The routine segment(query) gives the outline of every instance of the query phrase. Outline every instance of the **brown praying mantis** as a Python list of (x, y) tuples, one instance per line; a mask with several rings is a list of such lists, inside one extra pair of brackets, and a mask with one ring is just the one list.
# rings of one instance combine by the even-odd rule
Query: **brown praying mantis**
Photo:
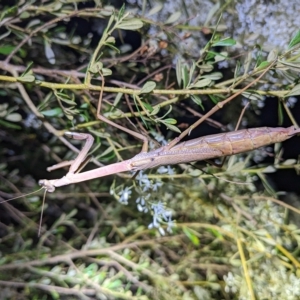
[[(175, 139), (167, 145), (148, 152), (148, 141), (146, 137), (141, 134), (134, 132), (115, 123), (100, 114), (101, 103), (103, 94), (104, 81), (104, 77), (100, 74), (102, 78), (102, 87), (99, 98), (97, 109), (97, 115), (99, 119), (136, 136), (144, 141), (142, 152), (130, 159), (81, 173), (76, 173), (86, 156), (93, 143), (93, 139), (92, 135), (84, 133), (66, 132), (66, 135), (78, 140), (86, 140), (85, 145), (75, 160), (68, 163), (71, 165), (67, 174), (63, 178), (52, 180), (40, 179), (39, 184), (49, 192), (53, 192), (57, 187), (85, 181), (109, 175), (127, 171), (136, 171), (148, 169), (164, 165), (170, 165), (212, 159), (232, 155), (249, 151), (264, 146), (275, 143), (284, 141), (295, 135), (300, 133), (300, 129), (297, 129), (293, 126), (286, 128), (281, 127), (275, 128), (266, 127), (247, 129), (237, 131), (206, 136), (179, 143), (178, 142), (194, 128), (200, 124), (203, 120), (251, 86), (255, 82), (261, 78), (271, 66), (271, 64), (258, 78), (233, 95), (219, 103), (215, 107), (201, 118), (193, 125), (182, 133), (179, 137)], [(47, 170), (52, 170), (67, 165), (64, 163), (53, 166)]]
[(82, 140), (86, 140), (84, 147), (76, 158), (72, 163), (68, 173), (63, 178), (52, 180), (40, 180), (39, 184), (49, 192), (53, 192), (57, 187), (89, 180), (117, 173), (128, 171), (136, 171), (148, 169), (164, 165), (170, 165), (211, 159), (245, 152), (267, 145), (284, 141), (295, 135), (300, 133), (300, 130), (292, 126), (287, 128), (280, 127), (276, 128), (264, 127), (240, 130), (236, 131), (205, 136), (180, 143), (172, 147), (168, 145), (149, 152), (142, 152), (130, 159), (81, 173), (75, 173), (80, 165), (85, 159), (87, 154), (93, 143), (93, 137), (89, 134), (66, 132), (67, 135), (75, 139)]

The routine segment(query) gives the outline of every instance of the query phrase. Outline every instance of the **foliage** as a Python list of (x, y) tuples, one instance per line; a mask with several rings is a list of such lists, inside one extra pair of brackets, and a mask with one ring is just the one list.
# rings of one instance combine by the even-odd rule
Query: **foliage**
[[(300, 214), (298, 209), (277, 199), (279, 195), (269, 183), (267, 174), (282, 169), (299, 169), (296, 160), (284, 160), (280, 149), (276, 148), (272, 165), (252, 164), (262, 152), (257, 150), (248, 155), (231, 157), (221, 169), (205, 164), (202, 171), (191, 165), (168, 166), (140, 173), (132, 180), (133, 174), (120, 174), (58, 189), (53, 194), (47, 193), (41, 235), (37, 238), (38, 223), (43, 194), (38, 192), (15, 201), (1, 203), (0, 259), (0, 282), (3, 299), (22, 298), (41, 299), (167, 299), (296, 299), (300, 297), (299, 260), (299, 230), (293, 214)], [(51, 164), (72, 159), (80, 143), (67, 140), (62, 134), (71, 130), (91, 133), (97, 139), (92, 151), (92, 168), (132, 157), (140, 151), (141, 143), (119, 129), (98, 120), (96, 110), (100, 95), (103, 116), (148, 137), (152, 149), (176, 136), (185, 126), (183, 116), (188, 112), (198, 118), (204, 109), (206, 121), (214, 126), (218, 123), (208, 117), (230, 102), (239, 102), (237, 106), (222, 109), (229, 128), (233, 128), (241, 117), (244, 125), (249, 123), (267, 96), (277, 96), (279, 119), (288, 118), (296, 126), (289, 104), (291, 96), (299, 95), (298, 71), (299, 67), (299, 33), (295, 35), (285, 53), (272, 52), (266, 55), (255, 49), (239, 64), (234, 61), (228, 48), (235, 45), (235, 41), (217, 32), (220, 20), (210, 27), (181, 29), (181, 13), (172, 14), (165, 22), (154, 23), (150, 16), (159, 13), (162, 6), (153, 7), (147, 16), (133, 15), (127, 7), (102, 6), (96, 1), (90, 9), (80, 1), (71, 3), (54, 2), (1, 6), (2, 42), (0, 49), (1, 89), (0, 118), (2, 142), (0, 172), (1, 180), (0, 201), (37, 189), (37, 180), (50, 176), (43, 171)], [(179, 43), (184, 43), (194, 29), (211, 33), (196, 58), (180, 51)], [(141, 38), (141, 46), (127, 53), (129, 45), (124, 41), (130, 30)], [(225, 78), (220, 69), (223, 62), (235, 62), (236, 68), (231, 78)], [(266, 72), (279, 78), (275, 89), (267, 89), (262, 77)], [(241, 111), (249, 102), (252, 110), (243, 115)], [(55, 172), (52, 178), (61, 178), (66, 170)], [(258, 179), (264, 186), (263, 193), (255, 183)], [(87, 21), (94, 24), (83, 33)], [(152, 26), (158, 31), (153, 35), (149, 33)], [(242, 89), (250, 83), (249, 90)], [(184, 132), (192, 133), (188, 127)]]

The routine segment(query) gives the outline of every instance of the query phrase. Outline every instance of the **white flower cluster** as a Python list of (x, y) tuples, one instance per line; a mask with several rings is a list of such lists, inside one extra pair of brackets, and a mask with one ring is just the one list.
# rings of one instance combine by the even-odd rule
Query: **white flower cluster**
[[(257, 295), (257, 299), (276, 299), (295, 300), (300, 299), (300, 279), (293, 273), (289, 273), (286, 268), (275, 262), (268, 261), (266, 262), (256, 264), (256, 268), (253, 268), (251, 272), (251, 277), (254, 289)], [(246, 283), (240, 275), (230, 272), (224, 276), (225, 288), (225, 292), (238, 295), (240, 300), (249, 299), (248, 291)]]
[[(141, 212), (147, 213), (151, 211), (153, 220), (148, 227), (149, 229), (153, 228), (157, 228), (161, 235), (165, 235), (165, 231), (161, 225), (166, 223), (167, 227), (167, 231), (171, 233), (174, 226), (174, 222), (172, 219), (172, 211), (167, 209), (163, 203), (163, 202), (155, 200), (157, 194), (164, 183), (160, 180), (150, 180), (146, 174), (145, 175), (142, 171), (138, 173), (137, 179), (140, 196), (136, 199), (137, 209)], [(115, 196), (121, 204), (127, 205), (132, 195), (132, 190), (133, 186), (129, 187), (118, 186), (117, 188), (111, 188), (111, 194)], [(162, 174), (166, 173), (171, 176), (174, 172), (172, 168), (169, 166), (167, 167), (162, 167), (158, 168), (158, 173)]]

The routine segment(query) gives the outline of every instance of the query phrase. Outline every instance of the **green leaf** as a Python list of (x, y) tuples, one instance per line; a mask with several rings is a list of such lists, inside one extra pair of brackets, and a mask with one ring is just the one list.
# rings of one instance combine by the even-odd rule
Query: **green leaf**
[(226, 60), (228, 57), (228, 53), (223, 51), (224, 52), (221, 52), (214, 57), (215, 62), (220, 62)]
[(209, 85), (212, 81), (210, 78), (203, 78), (205, 79), (201, 79), (191, 86), (191, 88), (202, 88)]
[(269, 166), (268, 166), (262, 170), (262, 173), (273, 173), (277, 171), (275, 167), (271, 165)]
[(26, 68), (23, 72), (20, 77), (22, 77), (26, 75), (28, 72), (29, 74), (29, 70), (30, 71), (33, 64), (33, 62), (29, 62)]
[(151, 92), (155, 89), (156, 85), (157, 84), (153, 81), (147, 81), (143, 86), (140, 92), (140, 94), (146, 94)]
[(113, 23), (115, 20), (115, 16), (116, 15), (112, 14), (109, 19), (106, 27), (104, 30), (103, 34), (107, 33), (107, 32), (111, 27)]
[(204, 110), (204, 107), (203, 107), (201, 98), (197, 95), (191, 95), (191, 97), (193, 101), (194, 102), (201, 107), (202, 110)]
[(153, 112), (154, 109), (153, 108), (150, 104), (147, 103), (142, 101), (143, 106), (147, 109), (145, 110), (148, 110), (150, 113)]
[(300, 43), (300, 29), (293, 37), (290, 42), (288, 46), (288, 50), (289, 49), (296, 45)]
[(15, 122), (20, 122), (22, 120), (22, 116), (18, 113), (12, 113), (8, 115), (4, 118), (8, 121)]
[(187, 88), (189, 80), (189, 73), (187, 67), (188, 66), (184, 66), (181, 70), (182, 71), (183, 87), (183, 88)]
[(90, 104), (88, 103), (82, 103), (79, 108), (85, 110), (89, 108), (90, 106)]
[(288, 166), (293, 165), (297, 163), (297, 160), (295, 159), (288, 159), (286, 160), (281, 164), (284, 165)]
[(265, 99), (265, 96), (252, 92), (250, 92), (246, 91), (248, 92), (243, 92), (242, 95), (243, 96), (248, 99), (251, 100), (258, 101), (256, 100), (261, 100), (261, 101)]
[(152, 116), (158, 114), (158, 113), (160, 110), (160, 106), (158, 105), (159, 106), (155, 106), (152, 110), (150, 114), (150, 116)]
[(174, 13), (163, 23), (166, 24), (171, 24), (175, 22), (180, 18), (181, 14), (181, 12), (179, 11)]
[(209, 228), (208, 231), (210, 232), (216, 237), (221, 240), (224, 240), (224, 238), (221, 232), (216, 229), (212, 228)]
[(1, 119), (0, 120), (0, 125), (4, 126), (4, 127), (18, 130), (22, 129), (22, 127), (18, 125), (5, 121)]
[(295, 61), (289, 62), (281, 60), (278, 60), (278, 62), (284, 65), (284, 67), (285, 65), (287, 69), (293, 70), (297, 72), (299, 72), (300, 70), (300, 61)]
[(215, 56), (219, 54), (218, 53), (211, 51), (207, 51), (207, 54), (205, 58), (207, 62), (208, 61), (212, 59), (214, 59)]
[(28, 83), (33, 82), (35, 81), (35, 77), (33, 75), (29, 74), (25, 74), (25, 76), (18, 77), (16, 78), (18, 82)]
[[(245, 60), (243, 64), (244, 68), (244, 75), (248, 74), (248, 70), (249, 71), (252, 59), (252, 53), (250, 50), (249, 53), (246, 55)], [(239, 73), (235, 73), (235, 78), (237, 77)]]
[(108, 281), (106, 286), (104, 286), (111, 290), (117, 289), (119, 287), (123, 285), (123, 282), (119, 279), (113, 281), (112, 282)]
[(44, 45), (45, 55), (47, 59), (50, 64), (55, 64), (56, 61), (54, 52), (53, 51), (49, 42), (45, 39), (44, 41)]
[(194, 62), (193, 61), (191, 68), (190, 66), (188, 81), (187, 87), (189, 88), (190, 86), (190, 84), (192, 80), (194, 72), (196, 66)]
[[(212, 6), (206, 15), (206, 19), (203, 25), (207, 27), (208, 27), (211, 21), (211, 20), (216, 14), (219, 11), (220, 7), (220, 3), (218, 0), (215, 5)], [(219, 25), (219, 21), (218, 20), (216, 27)], [(212, 23), (214, 23), (213, 21)]]
[(106, 47), (107, 46), (118, 53), (120, 53), (120, 50), (112, 44), (108, 43), (105, 43)]
[(56, 97), (60, 99), (62, 101), (70, 105), (76, 105), (76, 102), (74, 101), (74, 97), (70, 97), (70, 96), (64, 93), (55, 91), (55, 93), (54, 91)]
[(102, 16), (106, 16), (107, 17), (112, 15), (114, 11), (114, 7), (109, 5), (105, 6), (104, 6), (102, 10), (101, 9), (100, 13)]
[(134, 18), (131, 19), (122, 21), (121, 23), (117, 25), (117, 28), (125, 30), (136, 30), (141, 28), (142, 26), (143, 28), (143, 23), (140, 19)]
[[(18, 12), (18, 6), (14, 5), (15, 6), (10, 6), (1, 13), (0, 20), (2, 20), (6, 17), (15, 16)], [(3, 10), (3, 7), (2, 8)]]
[(31, 15), (28, 11), (24, 11), (19, 15), (20, 19), (27, 19), (31, 17)]
[(176, 72), (177, 82), (179, 87), (181, 86), (182, 76), (182, 69), (181, 58), (180, 56), (177, 60), (176, 67)]
[(276, 193), (273, 188), (269, 183), (264, 174), (260, 172), (258, 172), (256, 173), (261, 180), (261, 182), (262, 182), (265, 189), (268, 193), (274, 197), (276, 197)]
[(105, 68), (103, 68), (102, 71), (103, 76), (108, 76), (112, 75), (112, 73), (111, 69)]
[(43, 111), (40, 112), (45, 116), (51, 117), (56, 116), (61, 116), (62, 114), (62, 109), (59, 107), (49, 110)]
[(202, 70), (200, 71), (207, 72), (211, 72), (213, 70), (214, 66), (211, 64), (203, 64), (201, 65), (197, 64), (197, 66)]
[(267, 60), (268, 62), (272, 62), (277, 59), (278, 55), (278, 50), (276, 49), (274, 49), (270, 51), (268, 55)]
[(90, 72), (94, 74), (95, 74), (99, 73), (100, 69), (101, 71), (103, 67), (103, 63), (101, 62), (96, 62), (96, 63), (92, 65), (89, 69)]
[(211, 99), (214, 104), (215, 104), (219, 103), (219, 97), (218, 97), (214, 95), (208, 95), (210, 99)]
[(220, 72), (215, 72), (205, 75), (202, 76), (203, 78), (207, 78), (213, 80), (218, 80), (222, 78), (223, 76), (224, 75)]
[(300, 84), (297, 84), (288, 94), (284, 96), (286, 98), (287, 97), (300, 95)]
[(117, 94), (113, 103), (113, 106), (116, 107), (120, 101), (123, 96), (123, 93), (119, 93), (121, 92), (117, 93)]
[(177, 121), (175, 119), (171, 118), (168, 118), (163, 120), (164, 124), (171, 124), (172, 125), (177, 124)]
[(148, 17), (149, 16), (153, 15), (159, 12), (163, 8), (163, 4), (161, 3), (158, 4), (151, 9), (148, 13)]
[(257, 68), (260, 69), (264, 69), (270, 65), (270, 62), (268, 61), (262, 61)]
[(182, 132), (177, 128), (177, 127), (167, 123), (161, 122), (164, 123), (167, 128), (175, 132), (180, 133)]
[(112, 36), (111, 36), (107, 38), (105, 42), (107, 43), (114, 44), (115, 44), (116, 41), (114, 37)]
[(15, 46), (7, 45), (5, 46), (1, 46), (0, 49), (0, 54), (7, 55), (9, 55), (15, 48)]
[(236, 41), (233, 39), (229, 38), (225, 38), (225, 39), (220, 40), (212, 44), (213, 47), (220, 46), (232, 46), (236, 44)]
[(123, 4), (118, 13), (118, 17), (117, 17), (119, 21), (124, 15), (125, 11), (125, 4)]
[(183, 231), (188, 238), (193, 244), (193, 245), (198, 246), (200, 245), (200, 241), (196, 235), (195, 235), (194, 231), (186, 227), (183, 227)]
[(279, 125), (282, 125), (283, 123), (284, 116), (283, 113), (283, 109), (281, 101), (278, 101), (278, 117)]

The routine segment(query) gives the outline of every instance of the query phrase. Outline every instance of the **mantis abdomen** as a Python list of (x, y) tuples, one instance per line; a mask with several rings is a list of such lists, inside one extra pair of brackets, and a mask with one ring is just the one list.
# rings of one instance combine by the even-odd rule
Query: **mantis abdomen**
[(156, 167), (162, 165), (169, 165), (218, 158), (219, 157), (228, 156), (249, 151), (271, 144), (284, 141), (295, 135), (300, 133), (300, 129), (296, 129), (292, 126), (287, 128), (279, 127), (275, 128), (267, 127), (263, 127), (239, 130), (237, 131), (210, 135), (180, 143), (169, 149), (165, 146), (148, 153), (141, 153), (132, 158), (132, 167), (138, 170)]

